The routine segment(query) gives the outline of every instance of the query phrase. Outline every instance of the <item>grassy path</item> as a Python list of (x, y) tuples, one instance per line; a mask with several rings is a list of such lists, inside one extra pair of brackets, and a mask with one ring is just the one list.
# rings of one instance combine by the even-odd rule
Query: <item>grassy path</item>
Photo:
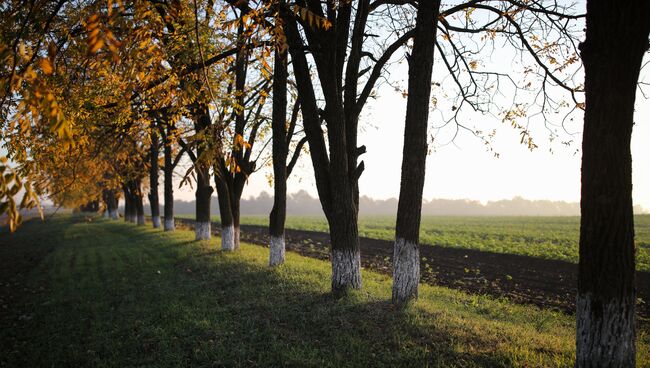
[[(403, 311), (395, 311), (387, 301), (390, 296), (390, 278), (371, 272), (364, 272), (364, 289), (337, 300), (329, 295), (329, 263), (289, 253), (286, 266), (274, 270), (267, 267), (267, 249), (245, 244), (237, 254), (225, 254), (216, 250), (218, 241), (194, 242), (192, 232), (181, 231), (171, 234), (110, 221), (67, 216), (57, 218), (45, 225), (35, 222), (26, 223), (15, 235), (0, 234), (0, 253), (4, 262), (11, 262), (12, 272), (0, 271), (0, 299), (3, 315), (0, 321), (0, 367), (71, 366), (97, 367), (268, 366), (326, 366), (541, 367), (572, 366), (573, 321), (563, 315), (436, 287), (422, 286), (420, 300)], [(650, 365), (647, 332), (640, 332), (639, 367)]]

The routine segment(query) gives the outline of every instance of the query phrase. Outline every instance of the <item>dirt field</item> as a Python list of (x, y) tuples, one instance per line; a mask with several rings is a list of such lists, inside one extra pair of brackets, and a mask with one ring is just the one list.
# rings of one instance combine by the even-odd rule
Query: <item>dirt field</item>
[[(469, 292), (504, 297), (518, 303), (536, 305), (540, 307), (556, 309), (568, 313), (574, 313), (574, 301), (577, 289), (577, 265), (565, 262), (518, 255), (494, 253), (426, 245), (420, 248), (422, 282), (458, 289)], [(321, 259), (329, 259), (330, 234), (319, 232), (286, 229), (287, 249), (308, 256)], [(392, 242), (361, 237), (360, 239), (362, 266), (389, 274), (392, 270)], [(646, 322), (650, 319), (650, 272), (637, 272), (637, 310), (639, 317)], [(267, 228), (259, 226), (241, 225), (242, 240), (256, 244), (267, 246)], [(182, 223), (191, 227), (192, 220), (177, 219), (177, 223)], [(219, 225), (214, 223), (213, 229), (216, 234), (219, 230)]]

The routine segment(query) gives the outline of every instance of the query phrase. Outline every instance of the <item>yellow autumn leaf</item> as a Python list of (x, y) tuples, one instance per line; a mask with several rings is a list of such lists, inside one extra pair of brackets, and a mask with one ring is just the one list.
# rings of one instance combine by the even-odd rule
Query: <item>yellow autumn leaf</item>
[(26, 59), (28, 58), (28, 54), (26, 45), (22, 42), (20, 42), (18, 48), (18, 54), (22, 59)]
[(91, 45), (90, 53), (93, 54), (97, 52), (102, 48), (104, 44), (104, 40), (102, 39), (100, 39), (95, 42), (95, 43)]
[(97, 37), (100, 31), (100, 28), (98, 27), (96, 28), (95, 28), (90, 32), (88, 37), (91, 39), (93, 39)]
[(44, 74), (48, 75), (52, 74), (54, 69), (51, 62), (48, 58), (42, 58), (40, 61), (40, 66)]

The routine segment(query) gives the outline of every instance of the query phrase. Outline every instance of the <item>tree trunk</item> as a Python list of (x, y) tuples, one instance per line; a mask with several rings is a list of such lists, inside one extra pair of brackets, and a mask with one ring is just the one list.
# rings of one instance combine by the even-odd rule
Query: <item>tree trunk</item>
[(432, 70), (434, 55), (434, 44), (440, 0), (420, 0), (416, 22), (416, 33), (413, 47), (409, 62), (408, 96), (405, 125), (401, 178), (401, 183), (396, 222), (396, 238), (394, 248), (392, 301), (400, 305), (418, 296), (418, 285), (420, 277), (419, 240), (423, 186), (424, 186), (427, 149), (427, 133)]
[(103, 191), (102, 189), (102, 201), (104, 202), (105, 206), (102, 216), (103, 217), (107, 219), (111, 217), (110, 216), (108, 208), (109, 207), (108, 202), (108, 192), (105, 188)]
[[(343, 292), (350, 288), (361, 288), (360, 255), (357, 222), (357, 207), (355, 203), (355, 184), (364, 167), (350, 167), (348, 159), (356, 163), (356, 156), (353, 160), (348, 156), (345, 116), (337, 89), (336, 66), (332, 55), (323, 63), (317, 61), (320, 80), (327, 103), (325, 118), (328, 124), (329, 154), (325, 144), (308, 63), (305, 57), (302, 42), (294, 19), (288, 13), (282, 13), (285, 23), (285, 31), (293, 64), (305, 131), (309, 144), (311, 157), (320, 201), (329, 223), (332, 251), (331, 257), (332, 265), (332, 292), (337, 293)], [(355, 155), (358, 150), (354, 147)]]
[[(235, 141), (233, 142), (232, 157), (240, 169), (233, 173), (224, 170), (226, 181), (228, 188), (230, 211), (232, 215), (233, 235), (232, 245), (234, 250), (240, 250), (240, 201), (243, 190), (249, 176), (254, 170), (254, 163), (249, 160), (252, 147), (245, 149), (242, 144), (236, 144), (237, 137), (243, 139), (248, 121), (244, 108), (236, 110), (234, 131), (235, 135)], [(249, 49), (246, 46), (248, 36), (246, 36), (244, 28), (240, 26), (238, 30), (238, 50), (235, 63), (235, 89), (236, 101), (239, 106), (246, 106), (246, 85)], [(249, 142), (251, 145), (255, 142)]]
[(124, 221), (127, 222), (135, 223), (135, 209), (133, 199), (130, 188), (128, 182), (123, 184), (123, 190), (125, 199), (124, 216)]
[(138, 226), (143, 226), (146, 224), (145, 219), (143, 201), (143, 194), (141, 188), (141, 179), (136, 179), (131, 181), (132, 188), (131, 189), (135, 209), (136, 221)]
[(112, 219), (119, 219), (118, 206), (118, 202), (115, 193), (112, 189), (109, 189), (105, 190), (105, 197), (108, 217)]
[(635, 95), (642, 58), (648, 46), (650, 3), (644, 0), (637, 0), (621, 2), (589, 0), (587, 4), (586, 39), (580, 47), (585, 69), (585, 88), (586, 94), (583, 139), (579, 276), (576, 306), (577, 329), (576, 334), (576, 367), (635, 367), (635, 262), (630, 143), (633, 124)]
[(109, 207), (108, 201), (108, 190), (104, 189), (102, 191), (102, 201), (103, 201), (105, 205), (103, 213), (103, 217), (106, 218), (110, 218), (108, 207)]
[(151, 131), (150, 163), (150, 191), (148, 197), (150, 202), (152, 222), (154, 228), (160, 228), (160, 212), (158, 188), (159, 170), (158, 158), (159, 154), (159, 147), (158, 136), (155, 129), (155, 124), (152, 124)]
[(167, 131), (165, 135), (164, 158), (164, 231), (175, 231), (174, 208), (173, 175), (174, 165), (173, 166), (172, 145), (172, 137), (174, 133), (174, 128), (171, 124), (167, 127)]
[(274, 198), (273, 207), (269, 217), (269, 228), (270, 250), (269, 266), (275, 266), (284, 263), (285, 257), (285, 239), (284, 232), (285, 228), (286, 210), (287, 171), (286, 166), (287, 155), (286, 116), (287, 94), (287, 51), (276, 48), (275, 55), (273, 82), (272, 142), (272, 152), (274, 179)]
[(327, 216), (329, 222), (332, 252), (331, 256), (332, 268), (332, 291), (335, 293), (342, 293), (350, 289), (358, 289), (362, 287), (362, 283), (360, 263), (360, 253), (358, 233), (358, 221), (357, 214), (351, 206), (345, 206), (345, 203), (333, 203), (334, 215)]
[(118, 198), (114, 190), (110, 190), (111, 199), (109, 209), (109, 214), (111, 219), (117, 220), (119, 219), (118, 202)]
[(229, 188), (226, 180), (228, 180), (228, 174), (223, 162), (221, 162), (215, 166), (215, 185), (217, 189), (218, 201), (220, 213), (221, 225), (221, 249), (224, 251), (235, 251), (234, 235), (234, 227), (233, 218), (230, 201), (231, 199)]
[[(202, 154), (205, 149), (200, 142), (197, 148), (197, 162), (195, 162), (196, 177), (197, 179), (195, 197), (196, 195), (195, 240), (209, 240), (211, 237), (211, 215), (210, 211), (211, 197), (213, 190), (210, 184), (209, 167), (206, 163)], [(202, 132), (210, 126), (211, 120), (207, 105), (199, 105), (197, 109), (195, 120), (195, 129), (197, 134)]]
[(196, 240), (208, 240), (211, 238), (210, 209), (211, 197), (213, 190), (209, 182), (209, 176), (205, 168), (197, 170), (196, 207), (196, 213), (195, 236)]
[(234, 250), (240, 250), (240, 196), (236, 198), (231, 198), (231, 207), (233, 222), (233, 244)]
[[(326, 212), (329, 224), (332, 250), (332, 291), (336, 293), (345, 292), (348, 288), (357, 289), (362, 287), (360, 261), (360, 252), (358, 234), (358, 208), (356, 203), (357, 183), (358, 177), (361, 173), (356, 166), (349, 166), (350, 157), (348, 155), (345, 125), (346, 121), (341, 104), (332, 107), (328, 105), (325, 114), (328, 125), (328, 134), (330, 158), (329, 177), (330, 189), (330, 211)], [(322, 82), (324, 71), (325, 67), (318, 71)], [(324, 95), (335, 93), (324, 88)], [(356, 158), (352, 161), (356, 162)]]

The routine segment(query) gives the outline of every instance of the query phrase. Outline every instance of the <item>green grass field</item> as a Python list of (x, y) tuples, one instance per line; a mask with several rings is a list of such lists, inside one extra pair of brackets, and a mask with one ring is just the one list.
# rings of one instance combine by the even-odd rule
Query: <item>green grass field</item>
[[(191, 231), (171, 233), (95, 218), (90, 220), (81, 216), (60, 216), (44, 224), (34, 220), (24, 224), (14, 235), (0, 234), (0, 255), (7, 266), (0, 271), (2, 313), (0, 319), (0, 367), (65, 367), (294, 366), (365, 366), (500, 367), (572, 367), (574, 325), (571, 317), (481, 296), (470, 296), (454, 290), (421, 285), (421, 299), (400, 312), (389, 304), (391, 280), (386, 276), (364, 270), (364, 289), (337, 299), (329, 294), (330, 264), (288, 253), (286, 265), (276, 269), (267, 268), (268, 249), (244, 244), (240, 252), (228, 254), (217, 251), (218, 238), (208, 242), (195, 242)], [(650, 336), (640, 331), (638, 355), (641, 368), (650, 364)]]
[[(420, 243), (452, 247), (475, 249), (493, 252), (518, 254), (578, 263), (579, 217), (461, 217), (425, 216), (422, 220), (420, 235)], [(395, 218), (388, 216), (368, 216), (359, 218), (359, 236), (387, 240), (394, 240)], [(637, 250), (637, 270), (650, 271), (650, 215), (636, 215), (635, 226)], [(292, 229), (328, 232), (327, 219), (317, 216), (307, 217), (288, 216), (286, 227)], [(241, 219), (242, 224), (268, 226), (268, 216), (246, 216)], [(215, 215), (215, 221), (220, 220)]]

